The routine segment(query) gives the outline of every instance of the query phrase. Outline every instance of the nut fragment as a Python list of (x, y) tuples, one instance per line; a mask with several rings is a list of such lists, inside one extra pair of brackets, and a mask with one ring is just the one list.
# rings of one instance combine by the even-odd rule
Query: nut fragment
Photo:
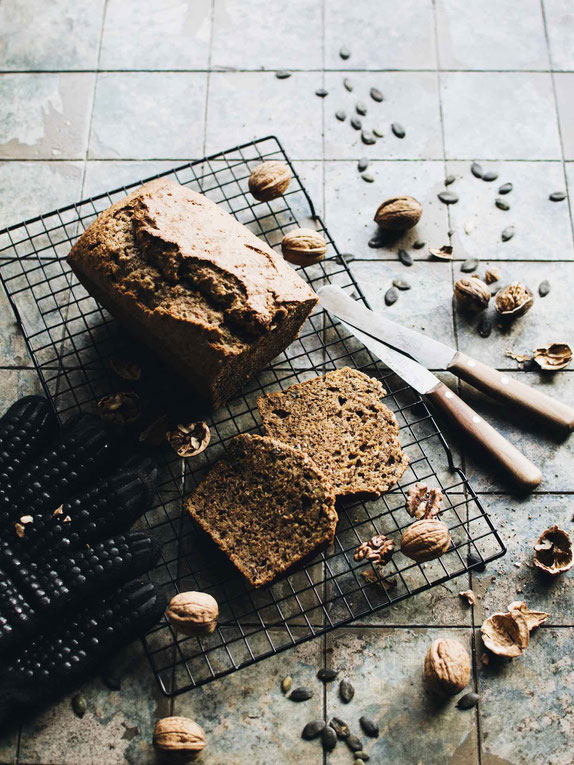
[(489, 304), (491, 293), (487, 285), (481, 279), (474, 277), (464, 277), (455, 282), (454, 288), (454, 294), (456, 299), (463, 309), (474, 311), (480, 311), (485, 309)]
[(431, 645), (426, 655), (424, 665), (424, 674), (425, 680), (429, 687), (437, 693), (445, 695), (454, 695), (467, 686), (470, 680), (471, 662), (468, 652), (464, 646), (458, 641), (450, 639), (436, 639)]
[(139, 396), (132, 392), (119, 392), (104, 397), (97, 402), (98, 414), (103, 421), (111, 424), (122, 425), (133, 424), (141, 417), (141, 406)]
[(499, 280), (501, 275), (499, 269), (495, 267), (490, 267), (485, 272), (485, 278), (484, 280), (486, 284), (491, 284)]
[(529, 632), (538, 627), (548, 619), (549, 614), (544, 612), (533, 611), (529, 609), (524, 601), (514, 601), (508, 605), (509, 612), (519, 611), (525, 619), (529, 630)]
[(289, 186), (291, 179), (291, 173), (287, 165), (279, 161), (268, 161), (259, 165), (251, 172), (248, 183), (249, 189), (252, 195), (259, 201), (269, 201), (283, 195)]
[(384, 565), (389, 561), (393, 553), (395, 545), (393, 541), (384, 535), (380, 534), (372, 537), (358, 546), (354, 552), (354, 560), (359, 561), (366, 560), (375, 564)]
[(555, 575), (568, 571), (574, 564), (571, 539), (568, 533), (556, 525), (554, 525), (542, 533), (534, 547), (535, 554), (534, 559), (535, 565), (548, 574)]
[(401, 551), (408, 557), (418, 562), (425, 562), (439, 557), (451, 547), (451, 537), (449, 529), (443, 522), (433, 518), (417, 520), (403, 532), (401, 540)]
[(166, 615), (174, 630), (188, 636), (199, 636), (212, 634), (216, 628), (219, 611), (217, 601), (209, 593), (191, 591), (176, 594), (171, 600), (166, 611)]
[(445, 260), (453, 260), (453, 247), (449, 245), (445, 245), (438, 249), (429, 249), (429, 253), (434, 257), (438, 259)]
[(496, 310), (501, 317), (511, 320), (526, 313), (532, 306), (534, 301), (534, 296), (530, 289), (521, 283), (517, 282), (500, 289), (495, 296), (495, 306)]
[(206, 449), (210, 442), (211, 436), (209, 427), (205, 422), (201, 421), (187, 424), (179, 424), (176, 430), (167, 432), (166, 437), (170, 445), (179, 457), (188, 458), (198, 455)]
[(465, 590), (467, 591), (462, 591), (458, 593), (460, 597), (466, 600), (468, 604), (472, 606), (476, 604), (476, 596), (472, 590)]
[(118, 376), (127, 381), (135, 382), (140, 380), (142, 373), (141, 367), (129, 359), (120, 357), (114, 357), (109, 360), (109, 364), (112, 369)]
[(521, 655), (529, 646), (530, 631), (544, 622), (548, 617), (547, 613), (530, 611), (524, 602), (516, 601), (509, 604), (509, 611), (504, 613), (495, 613), (484, 621), (481, 630), (484, 646), (493, 653), (510, 658), (515, 658)]
[(407, 492), (407, 503), (406, 508), (410, 516), (418, 520), (424, 518), (431, 518), (435, 516), (440, 512), (443, 495), (441, 491), (437, 488), (429, 488), (425, 483), (417, 483), (414, 487), (410, 487)]
[(160, 719), (154, 728), (153, 741), (154, 747), (161, 753), (167, 756), (171, 762), (187, 762), (197, 759), (207, 744), (204, 731), (195, 721), (185, 717), (174, 716)]
[(534, 350), (534, 360), (540, 368), (546, 371), (557, 371), (568, 366), (572, 359), (572, 348), (566, 343), (556, 342), (544, 347), (538, 348)]
[(286, 234), (283, 238), (281, 244), (283, 257), (289, 262), (298, 265), (304, 266), (316, 263), (323, 259), (327, 251), (327, 244), (324, 238), (317, 232), (311, 229), (303, 228), (298, 228)]
[(377, 209), (374, 218), (375, 222), (384, 230), (395, 231), (403, 231), (414, 227), (420, 219), (422, 214), (422, 207), (418, 201), (412, 197), (408, 196), (401, 196), (385, 200)]

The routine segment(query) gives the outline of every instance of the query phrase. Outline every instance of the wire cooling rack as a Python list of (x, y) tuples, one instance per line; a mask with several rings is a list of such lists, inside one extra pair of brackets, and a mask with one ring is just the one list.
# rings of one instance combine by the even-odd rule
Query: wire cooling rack
[[(208, 418), (213, 438), (206, 452), (183, 462), (165, 447), (158, 447), (162, 473), (154, 506), (141, 521), (162, 544), (161, 560), (149, 576), (171, 598), (177, 591), (200, 590), (213, 594), (220, 606), (219, 624), (213, 635), (201, 638), (177, 636), (164, 620), (144, 638), (145, 650), (164, 693), (172, 697), (438, 585), (505, 553), (504, 545), (462, 471), (454, 465), (452, 455), (435, 422), (419, 395), (381, 364), (324, 311), (316, 310), (305, 323), (298, 339), (234, 399)], [(388, 393), (384, 402), (394, 411), (400, 426), (401, 442), (411, 464), (398, 485), (377, 501), (343, 503), (334, 544), (298, 570), (259, 590), (251, 589), (228, 561), (182, 512), (181, 498), (196, 485), (235, 434), (261, 431), (256, 403), (259, 396), (342, 366), (353, 366), (381, 379)], [(75, 279), (65, 259), (74, 241), (100, 212), (145, 181), (139, 181), (0, 231), (0, 276), (43, 386), (60, 419), (78, 410), (95, 410), (97, 401), (108, 393), (131, 389), (139, 393), (148, 422), (167, 411), (175, 420), (202, 415), (160, 363), (138, 348)], [(267, 137), (160, 174), (201, 192), (222, 205), (271, 246), (277, 246), (285, 233), (301, 224), (314, 225), (329, 242), (328, 256), (321, 263), (299, 270), (315, 289), (328, 282), (338, 284), (357, 298), (365, 299), (345, 260), (329, 236), (295, 170), (287, 194), (270, 202), (256, 202), (246, 188), (252, 167), (264, 160), (288, 160), (277, 138)], [(405, 511), (406, 489), (418, 481), (440, 487), (444, 495), (442, 519), (450, 528), (454, 546), (438, 560), (419, 565), (397, 552), (382, 571), (352, 558), (356, 546), (379, 532), (392, 538), (398, 551), (401, 532), (412, 520)], [(109, 364), (113, 358), (135, 358), (143, 368), (142, 382), (129, 384), (117, 377)]]

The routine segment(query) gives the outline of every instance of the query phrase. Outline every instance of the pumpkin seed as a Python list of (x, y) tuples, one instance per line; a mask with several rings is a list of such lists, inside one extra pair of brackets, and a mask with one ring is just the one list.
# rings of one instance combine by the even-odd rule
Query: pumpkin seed
[(482, 178), (484, 174), (484, 171), (481, 165), (477, 162), (473, 162), (471, 165), (471, 173), (477, 178)]
[(515, 233), (515, 227), (511, 226), (509, 226), (502, 231), (501, 236), (501, 240), (504, 242), (508, 241), (514, 237)]
[(341, 700), (345, 703), (349, 703), (353, 699), (355, 692), (354, 688), (350, 681), (344, 678), (340, 683), (339, 689), (339, 693)]
[(83, 718), (87, 710), (87, 706), (86, 701), (84, 696), (80, 694), (75, 694), (72, 699), (72, 708), (77, 717)]
[(329, 724), (335, 731), (338, 738), (341, 739), (347, 739), (350, 734), (350, 729), (346, 722), (341, 719), (337, 717), (333, 717)]
[(348, 92), (352, 92), (353, 90), (353, 85), (350, 79), (346, 77), (343, 81), (344, 86)]
[(363, 130), (361, 134), (361, 138), (363, 143), (367, 145), (371, 145), (375, 144), (377, 139), (371, 131)]
[(457, 708), (461, 709), (466, 710), (470, 709), (476, 706), (479, 700), (479, 695), (473, 692), (469, 692), (460, 698), (456, 704)]
[(292, 76), (292, 73), (288, 71), (284, 70), (280, 71), (277, 71), (275, 75), (277, 79), (282, 80), (282, 79), (286, 79)]
[(443, 185), (448, 186), (455, 182), (456, 181), (456, 177), (453, 175), (449, 175), (445, 178), (444, 183), (445, 184)]
[(331, 726), (326, 726), (322, 731), (322, 746), (324, 750), (329, 752), (334, 750), (337, 744), (337, 736), (335, 731)]
[(284, 677), (281, 683), (281, 689), (284, 694), (287, 694), (290, 690), (292, 686), (292, 680), (291, 676), (288, 676)]
[(352, 116), (350, 122), (351, 126), (356, 130), (360, 130), (362, 126), (362, 121), (356, 116)]
[(474, 552), (470, 552), (467, 556), (467, 562), (469, 566), (473, 566), (475, 570), (481, 572), (486, 569), (486, 565), (482, 559), (478, 554)]
[(549, 195), (549, 200), (555, 202), (563, 201), (566, 197), (566, 193), (561, 191), (557, 191), (559, 192), (554, 192)]
[(376, 128), (373, 128), (373, 133), (376, 137), (380, 138), (384, 137), (384, 133), (380, 129)]
[(353, 761), (353, 765), (362, 765), (363, 761), (362, 759), (356, 759)]
[(338, 110), (335, 114), (337, 120), (341, 121), (345, 121), (346, 117), (346, 113), (342, 110)]
[(352, 752), (357, 752), (362, 751), (362, 743), (359, 738), (359, 737), (354, 734), (352, 734), (347, 737), (346, 741), (348, 745)]
[(344, 46), (340, 49), (339, 54), (341, 58), (341, 59), (346, 60), (350, 58), (351, 54), (350, 50), (346, 47)]
[(407, 282), (401, 279), (394, 279), (393, 282), (393, 286), (402, 291), (405, 291), (411, 289), (411, 285)]
[(543, 280), (540, 284), (538, 288), (538, 292), (540, 296), (540, 297), (544, 297), (548, 295), (550, 291), (551, 287), (549, 281), (547, 280)]
[(315, 93), (318, 96), (322, 98), (326, 97), (328, 95), (328, 91), (326, 89), (322, 88), (319, 89), (315, 91)]
[(371, 174), (367, 173), (364, 173), (360, 176), (364, 179), (363, 180), (369, 183), (373, 183), (375, 180), (375, 179)]
[(482, 180), (487, 182), (491, 182), (497, 179), (498, 177), (498, 173), (494, 171), (488, 171), (482, 176)]
[(303, 702), (308, 700), (312, 698), (314, 694), (312, 690), (304, 687), (298, 687), (292, 691), (288, 698), (295, 702)]
[(510, 210), (510, 204), (503, 199), (499, 198), (498, 197), (495, 201), (495, 206), (501, 210), (506, 211)]
[(507, 194), (511, 192), (513, 188), (513, 184), (509, 182), (500, 186), (498, 190), (498, 193), (503, 195)]
[(362, 102), (358, 102), (355, 107), (357, 113), (362, 116), (366, 116), (367, 112), (367, 108), (365, 104)]
[[(488, 317), (484, 316), (480, 319), (477, 329), (481, 337), (486, 338), (490, 336), (492, 329), (492, 322)], [(469, 561), (469, 565), (471, 565), (470, 560)]]
[(385, 303), (388, 307), (389, 306), (393, 305), (397, 300), (399, 296), (398, 290), (393, 286), (387, 290), (384, 297)]
[(366, 170), (369, 164), (369, 159), (365, 157), (363, 157), (358, 161), (358, 165), (357, 165), (359, 172), (362, 172)]
[(378, 237), (380, 236), (375, 236), (368, 241), (368, 246), (373, 249), (380, 248), (384, 246), (384, 242)]
[(301, 737), (306, 740), (312, 740), (318, 737), (322, 733), (326, 726), (326, 723), (322, 720), (315, 720), (306, 724), (302, 732)]
[(406, 132), (403, 126), (399, 123), (392, 123), (391, 127), (392, 131), (396, 137), (402, 139), (406, 136)]
[(327, 668), (321, 668), (317, 673), (317, 678), (325, 683), (335, 680), (338, 674), (338, 671), (333, 669)]
[(379, 726), (372, 720), (366, 716), (362, 716), (359, 720), (361, 727), (367, 736), (374, 738), (379, 738)]
[(361, 751), (354, 752), (354, 757), (360, 762), (364, 762), (369, 761), (370, 757), (367, 752), (360, 750)]
[(442, 191), (437, 195), (440, 201), (448, 205), (458, 203), (459, 199), (458, 195), (454, 192), (450, 191)]
[(461, 265), (460, 270), (465, 273), (470, 273), (476, 270), (479, 264), (479, 260), (476, 258), (471, 258), (464, 261)]
[(398, 249), (398, 257), (401, 262), (406, 266), (413, 266), (413, 259), (411, 255), (407, 251), (403, 249)]
[(373, 100), (377, 102), (382, 102), (384, 99), (383, 93), (378, 89), (374, 87), (370, 89), (370, 95)]
[(419, 239), (414, 242), (413, 247), (415, 249), (421, 249), (425, 247), (426, 243), (425, 241)]

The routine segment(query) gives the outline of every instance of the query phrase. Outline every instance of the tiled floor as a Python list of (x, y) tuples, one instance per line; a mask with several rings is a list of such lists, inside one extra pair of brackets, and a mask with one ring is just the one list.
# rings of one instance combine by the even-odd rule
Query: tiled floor
[[(341, 250), (354, 254), (353, 269), (375, 308), (386, 311), (382, 297), (394, 277), (406, 278), (413, 284), (388, 313), (570, 402), (574, 400), (574, 369), (552, 377), (520, 371), (505, 351), (525, 352), (552, 340), (574, 341), (572, 206), (547, 200), (551, 191), (574, 189), (574, 8), (570, 0), (400, 0), (289, 0), (49, 0), (4, 0), (0, 5), (0, 227), (171, 166), (273, 131), (293, 159)], [(541, 530), (555, 522), (572, 525), (573, 441), (560, 442), (531, 423), (514, 418), (465, 387), (462, 393), (542, 468), (545, 480), (531, 498), (516, 498), (463, 448), (461, 458), (508, 546), (508, 555), (481, 573), (446, 584), (348, 629), (343, 629), (169, 702), (161, 696), (137, 645), (117, 660), (124, 678), (121, 691), (111, 691), (97, 679), (84, 687), (89, 712), (81, 722), (74, 716), (66, 699), (0, 743), (0, 762), (83, 765), (154, 762), (150, 739), (155, 720), (171, 711), (193, 716), (209, 733), (205, 765), (351, 763), (350, 754), (342, 745), (325, 761), (318, 744), (300, 741), (302, 724), (325, 713), (356, 719), (366, 713), (380, 721), (382, 737), (366, 746), (374, 763), (518, 765), (527, 761), (563, 765), (571, 762), (574, 680), (571, 657), (574, 633), (571, 576), (549, 584), (531, 569), (531, 544)], [(543, 278), (551, 281), (552, 291), (506, 333), (496, 327), (488, 341), (477, 335), (476, 322), (452, 308), (452, 284), (467, 256), (499, 266), (503, 281), (522, 279), (535, 291)], [(480, 708), (463, 713), (450, 704), (438, 708), (421, 686), (421, 662), (430, 640), (442, 634), (476, 646), (472, 686), (481, 693)], [(523, 657), (507, 665), (482, 666), (477, 628), (483, 617), (520, 597), (552, 614)], [(5, 300), (0, 305), (0, 408), (37, 386), (37, 380)], [(371, 218), (378, 203), (393, 194), (414, 194), (425, 206), (420, 225), (392, 247), (372, 249), (367, 244), (376, 232)], [(323, 660), (353, 678), (357, 691), (353, 703), (343, 709), (331, 689), (304, 705), (288, 704), (279, 692), (279, 678), (290, 673), (300, 683), (309, 682)], [(348, 122), (359, 100), (367, 106), (364, 127), (385, 133), (375, 145), (366, 147)], [(440, 248), (450, 233), (457, 260), (452, 264), (428, 260), (426, 249), (412, 250), (416, 238)], [(436, 198), (446, 174), (453, 173), (460, 202), (447, 209)], [(500, 173), (495, 183), (484, 183), (469, 174), (472, 159)], [(512, 181), (509, 212), (494, 206), (500, 183)], [(471, 585), (480, 599), (474, 610), (464, 606), (456, 594)], [(355, 167), (362, 155), (371, 159), (372, 184), (364, 183)], [(396, 260), (399, 245), (411, 250), (416, 262), (408, 269)], [(515, 238), (502, 244), (500, 231), (513, 224)], [(393, 121), (406, 127), (404, 140), (391, 134)], [(385, 94), (378, 104), (368, 94), (373, 85)], [(273, 76), (280, 68), (294, 71), (288, 80)], [(348, 114), (344, 123), (333, 116), (340, 108)], [(322, 86), (330, 92), (324, 100), (314, 94)], [(338, 51), (344, 45), (352, 52), (344, 61)], [(342, 86), (347, 76), (354, 91)]]

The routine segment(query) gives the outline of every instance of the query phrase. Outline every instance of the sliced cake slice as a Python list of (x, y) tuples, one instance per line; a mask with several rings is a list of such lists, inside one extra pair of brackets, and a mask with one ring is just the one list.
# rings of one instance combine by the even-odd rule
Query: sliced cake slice
[(335, 494), (324, 474), (305, 453), (271, 438), (244, 434), (236, 437), (231, 441), (224, 456), (211, 470), (204, 480), (185, 501), (185, 506), (197, 524), (207, 533), (255, 588), (270, 582), (309, 555), (333, 540), (338, 517), (335, 508)]
[(337, 495), (359, 495), (380, 496), (398, 481), (407, 468), (408, 458), (402, 451), (398, 436), (399, 429), (394, 415), (380, 400), (387, 393), (379, 381), (357, 370), (346, 367), (291, 387), (284, 391), (268, 394), (259, 399), (258, 404), (266, 434), (309, 454), (333, 485)]

